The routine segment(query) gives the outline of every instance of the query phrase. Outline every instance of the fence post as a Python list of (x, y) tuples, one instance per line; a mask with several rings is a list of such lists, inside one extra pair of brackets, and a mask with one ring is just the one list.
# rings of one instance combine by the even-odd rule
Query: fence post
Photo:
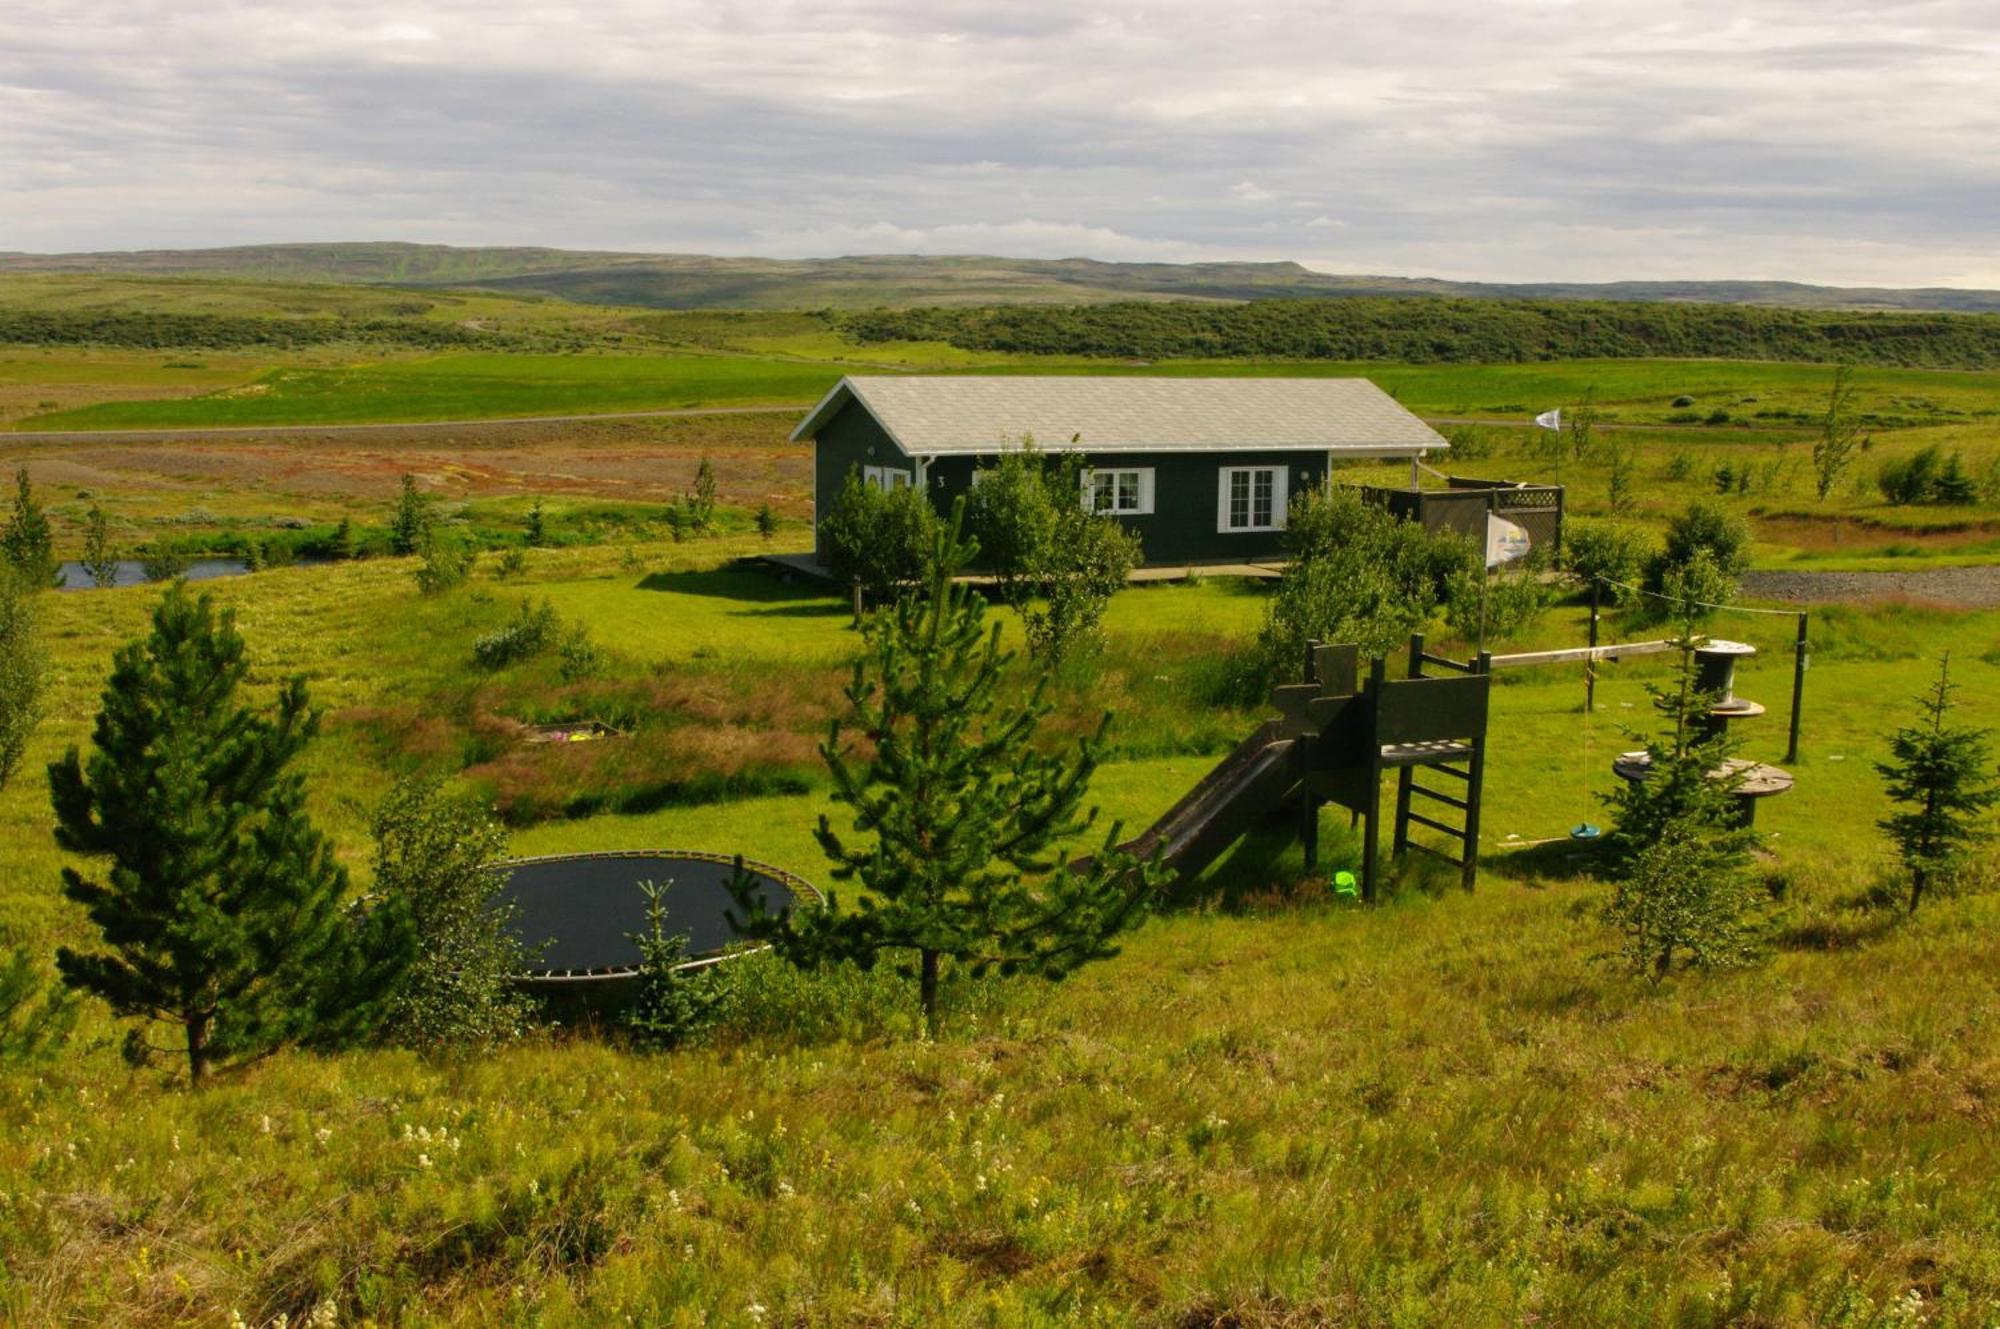
[[(1599, 645), (1602, 578), (1594, 574), (1591, 580), (1591, 597), (1588, 630), (1588, 645), (1594, 650)], [(1594, 712), (1594, 692), (1597, 668), (1597, 662), (1594, 654), (1586, 663), (1586, 713)]]
[(1790, 763), (1799, 760), (1799, 750), (1802, 698), (1809, 651), (1808, 640), (1808, 612), (1802, 611), (1798, 614), (1791, 712), (1789, 722), (1789, 744), (1785, 762)]

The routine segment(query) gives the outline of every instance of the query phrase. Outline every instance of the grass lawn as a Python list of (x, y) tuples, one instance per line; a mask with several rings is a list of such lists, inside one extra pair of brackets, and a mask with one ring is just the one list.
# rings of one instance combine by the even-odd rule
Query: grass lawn
[[(1986, 1323), (2000, 1294), (2000, 1159), (1991, 1146), (2000, 1070), (1993, 897), (1947, 900), (1902, 924), (1853, 903), (1884, 865), (1874, 758), (1942, 649), (1952, 649), (1969, 719), (2000, 724), (2000, 616), (1890, 608), (1820, 612), (1798, 789), (1760, 814), (1783, 899), (1773, 957), (1742, 973), (1637, 984), (1591, 958), (1610, 944), (1565, 843), (1535, 846), (1589, 815), (1659, 663), (1616, 667), (1586, 725), (1574, 668), (1507, 676), (1496, 691), (1485, 872), (1476, 894), (1430, 893), (1418, 873), (1373, 911), (1326, 904), (1287, 840), (1247, 839), (1211, 883), (1244, 906), (1169, 910), (1069, 984), (956, 984), (949, 1034), (935, 1045), (910, 1039), (908, 993), (888, 974), (804, 983), (760, 960), (742, 972), (763, 1024), (711, 1049), (653, 1058), (560, 1034), (486, 1057), (433, 1065), (401, 1053), (283, 1054), (196, 1095), (118, 1060), (113, 1023), (90, 1011), (75, 1055), (0, 1080), (0, 1318), (20, 1324), (262, 1321), (330, 1301), (344, 1319), (396, 1323), (1454, 1323)], [(301, 670), (335, 720), (309, 760), (315, 810), (359, 878), (385, 767), (354, 718), (427, 701), (458, 675), (471, 637), (542, 595), (617, 654), (620, 676), (708, 683), (682, 697), (756, 696), (837, 679), (855, 644), (839, 602), (721, 565), (751, 542), (679, 545), (538, 552), (524, 582), (419, 600), (402, 561), (277, 571), (214, 586), (240, 612), (261, 687)], [(809, 829), (826, 793), (809, 791), (540, 822), (515, 832), (517, 853), (622, 847), (739, 849), (826, 882)], [(1115, 601), (1105, 674), (1176, 671), (1199, 661), (1178, 643), (1240, 638), (1262, 614), (1258, 587), (1214, 581), (1130, 591)], [(27, 770), (83, 738), (111, 649), (140, 630), (152, 596), (136, 590), (49, 597), (56, 695)], [(81, 934), (76, 910), (59, 900), (45, 793), (31, 773), (0, 793), (0, 928), (39, 951)], [(1094, 785), (1103, 813), (1136, 829), (1200, 776), (1212, 751), (1111, 762)], [(1772, 709), (1745, 730), (1755, 757), (1782, 753), (1789, 621), (1735, 616), (1726, 629), (1763, 647), (1737, 686)], [(1187, 725), (1187, 696), (1166, 685), (1128, 700), (1129, 714)], [(1517, 644), (1555, 644), (1579, 630), (1567, 607)], [(1332, 860), (1353, 857), (1343, 818), (1327, 815)], [(1059, 687), (1065, 705), (1096, 705), (1096, 681)], [(532, 669), (477, 688), (540, 688)], [(1251, 717), (1222, 717), (1225, 744)]]

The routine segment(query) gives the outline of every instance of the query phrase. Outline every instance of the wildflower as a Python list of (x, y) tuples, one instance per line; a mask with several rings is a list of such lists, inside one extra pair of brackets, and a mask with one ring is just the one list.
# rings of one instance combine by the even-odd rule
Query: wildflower
[(539, 1183), (538, 1179), (531, 1179), (528, 1184), (528, 1191), (531, 1196), (539, 1196)]
[(315, 1304), (308, 1316), (306, 1323), (309, 1329), (333, 1329), (337, 1322), (337, 1309), (331, 1299), (325, 1299)]
[(417, 1160), (420, 1166), (427, 1169), (433, 1166), (432, 1161), (428, 1154), (429, 1153), (421, 1152), (417, 1155)]
[(795, 1190), (789, 1182), (781, 1179), (778, 1184), (776, 1190), (778, 1198), (782, 1200), (790, 1200), (795, 1194)]
[(171, 1151), (176, 1154), (181, 1151), (180, 1138), (179, 1134), (176, 1130), (171, 1137)]
[(319, 1127), (315, 1133), (315, 1138), (317, 1142), (323, 1146), (327, 1144), (332, 1137), (333, 1133), (330, 1128), (324, 1127)]
[(746, 1312), (751, 1320), (761, 1323), (766, 1313), (766, 1308), (759, 1303), (752, 1301), (746, 1308)]
[(273, 1129), (271, 1119), (268, 1114), (263, 1114), (260, 1119), (260, 1132), (265, 1135), (270, 1135)]

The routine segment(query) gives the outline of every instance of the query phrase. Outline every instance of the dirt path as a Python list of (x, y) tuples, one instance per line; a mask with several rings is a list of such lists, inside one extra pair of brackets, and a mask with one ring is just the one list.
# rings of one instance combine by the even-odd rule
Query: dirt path
[(2000, 566), (1966, 566), (1903, 571), (1865, 572), (1754, 571), (1744, 577), (1742, 590), (1749, 597), (1803, 603), (1905, 599), (1961, 608), (2000, 608)]

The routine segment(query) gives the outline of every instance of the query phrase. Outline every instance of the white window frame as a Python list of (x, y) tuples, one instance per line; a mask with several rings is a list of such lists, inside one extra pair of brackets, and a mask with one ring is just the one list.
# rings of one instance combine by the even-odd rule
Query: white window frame
[[(1290, 468), (1287, 464), (1260, 466), (1228, 466), (1219, 468), (1218, 489), (1217, 530), (1222, 534), (1269, 532), (1285, 529), (1287, 521), (1287, 503)], [(1270, 524), (1231, 524), (1231, 492), (1234, 476), (1245, 475), (1251, 488), (1251, 516), (1254, 520), (1254, 486), (1258, 473), (1271, 475), (1272, 500)]]
[(896, 467), (868, 465), (863, 467), (864, 483), (872, 488), (886, 492), (892, 492), (896, 489), (910, 487), (914, 484), (914, 475), (910, 470)]
[[(1125, 467), (1089, 469), (1081, 471), (1081, 500), (1086, 511), (1117, 516), (1142, 516), (1154, 514), (1154, 468)], [(1115, 506), (1118, 478), (1126, 476), (1134, 477), (1135, 505), (1130, 507)], [(1109, 477), (1113, 486), (1114, 506), (1106, 508), (1096, 507), (1096, 487), (1099, 477)]]

